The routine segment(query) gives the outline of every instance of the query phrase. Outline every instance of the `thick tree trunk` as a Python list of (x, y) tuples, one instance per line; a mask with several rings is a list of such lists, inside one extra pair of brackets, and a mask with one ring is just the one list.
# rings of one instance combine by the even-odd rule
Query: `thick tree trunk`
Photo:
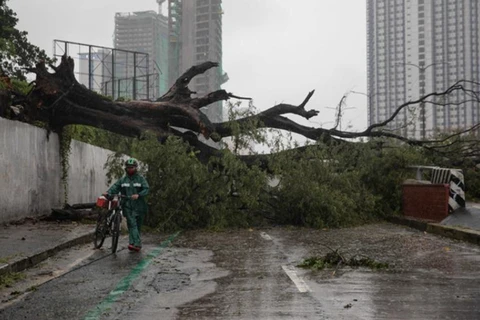
[(42, 220), (49, 221), (66, 221), (64, 220), (73, 221), (80, 221), (85, 219), (88, 220), (96, 220), (99, 210), (77, 210), (69, 208), (70, 209), (52, 209), (50, 215), (42, 218)]
[[(73, 59), (63, 56), (59, 65), (53, 68), (55, 72), (50, 73), (42, 62), (32, 70), (37, 75), (34, 88), (28, 96), (24, 105), (25, 112), (20, 118), (30, 122), (41, 120), (48, 123), (50, 128), (55, 131), (67, 125), (78, 124), (100, 128), (125, 136), (140, 137), (147, 131), (155, 134), (160, 141), (171, 135), (181, 136), (193, 146), (201, 151), (198, 157), (204, 160), (220, 154), (217, 150), (208, 146), (197, 139), (199, 134), (217, 141), (234, 134), (233, 129), (253, 121), (257, 129), (264, 128), (280, 129), (299, 134), (309, 139), (326, 143), (346, 143), (347, 139), (382, 137), (393, 138), (409, 144), (430, 147), (443, 144), (447, 140), (478, 129), (478, 124), (473, 126), (442, 140), (412, 140), (384, 129), (403, 109), (415, 107), (436, 98), (460, 92), (469, 93), (478, 101), (479, 83), (462, 80), (442, 92), (428, 94), (414, 101), (409, 101), (399, 106), (391, 116), (381, 123), (370, 125), (366, 130), (359, 132), (342, 131), (337, 129), (342, 113), (338, 112), (336, 126), (330, 129), (309, 127), (299, 124), (283, 115), (291, 114), (308, 119), (319, 114), (319, 110), (305, 110), (306, 105), (315, 91), (311, 91), (300, 105), (280, 104), (272, 107), (253, 116), (231, 122), (213, 123), (202, 113), (201, 109), (215, 102), (232, 98), (243, 99), (223, 90), (219, 90), (198, 98), (191, 98), (193, 93), (188, 87), (191, 80), (196, 76), (212, 68), (217, 67), (217, 63), (207, 62), (191, 68), (181, 75), (167, 93), (154, 102), (142, 101), (118, 102), (112, 101), (89, 90), (75, 79)], [(265, 168), (268, 156), (256, 156), (238, 157), (250, 164), (259, 161)], [(5, 102), (0, 99), (0, 115), (5, 112)], [(344, 98), (338, 107), (340, 111)]]
[(28, 119), (47, 121), (53, 129), (60, 128), (67, 125), (76, 124), (86, 125), (100, 128), (123, 135), (137, 137), (147, 130), (153, 132), (159, 137), (175, 134), (170, 127), (182, 127), (196, 131), (208, 138), (214, 129), (212, 124), (199, 109), (217, 101), (229, 99), (230, 95), (221, 89), (201, 98), (190, 98), (191, 92), (187, 86), (193, 77), (217, 65), (210, 62), (192, 68), (182, 75), (169, 92), (155, 102), (140, 101), (120, 102), (112, 101), (93, 92), (76, 81), (73, 72), (73, 60), (64, 56), (59, 66), (55, 68), (55, 73), (49, 73), (44, 64), (38, 64), (33, 71), (37, 74), (36, 85), (33, 91), (28, 97), (26, 115)]
[(8, 91), (4, 89), (0, 89), (0, 117), (8, 117), (7, 112), (9, 109), (9, 93)]

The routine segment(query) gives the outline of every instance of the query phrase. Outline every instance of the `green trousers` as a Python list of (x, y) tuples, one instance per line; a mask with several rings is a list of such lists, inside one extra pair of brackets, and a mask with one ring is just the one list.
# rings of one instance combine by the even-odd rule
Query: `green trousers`
[(142, 247), (141, 238), (141, 227), (143, 223), (144, 219), (146, 213), (136, 210), (132, 210), (124, 209), (123, 212), (127, 220), (127, 223), (129, 235), (129, 243), (137, 247)]

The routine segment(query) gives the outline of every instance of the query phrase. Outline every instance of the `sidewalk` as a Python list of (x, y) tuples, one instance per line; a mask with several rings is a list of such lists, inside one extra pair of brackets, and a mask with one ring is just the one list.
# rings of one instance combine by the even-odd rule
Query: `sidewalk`
[(475, 244), (480, 245), (480, 204), (467, 202), (466, 204), (466, 208), (461, 208), (456, 210), (439, 223), (434, 223), (427, 221), (412, 218), (400, 217), (393, 217), (387, 220), (393, 223), (400, 224), (423, 231), (458, 240), (465, 241)]
[(471, 229), (480, 230), (480, 204), (475, 203), (471, 202), (466, 202), (466, 208), (462, 208), (458, 209), (452, 214), (451, 214), (441, 222), (442, 225), (451, 226), (458, 226), (467, 228)]
[(4, 225), (0, 225), (0, 275), (10, 272), (19, 272), (35, 265), (52, 256), (62, 250), (80, 244), (91, 242), (93, 247), (93, 233), (96, 225), (81, 224), (74, 222), (61, 222), (63, 223), (40, 221), (26, 220), (26, 222), (18, 225), (10, 224)]

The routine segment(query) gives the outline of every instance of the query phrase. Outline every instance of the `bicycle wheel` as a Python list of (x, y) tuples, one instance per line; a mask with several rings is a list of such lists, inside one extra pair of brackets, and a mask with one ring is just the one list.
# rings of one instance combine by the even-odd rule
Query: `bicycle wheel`
[(101, 248), (103, 244), (107, 234), (107, 227), (108, 229), (107, 222), (107, 217), (103, 212), (99, 212), (98, 214), (96, 227), (94, 237), (94, 247), (97, 249)]
[(117, 211), (113, 218), (112, 227), (112, 253), (115, 253), (117, 249), (120, 232), (121, 216), (120, 212)]

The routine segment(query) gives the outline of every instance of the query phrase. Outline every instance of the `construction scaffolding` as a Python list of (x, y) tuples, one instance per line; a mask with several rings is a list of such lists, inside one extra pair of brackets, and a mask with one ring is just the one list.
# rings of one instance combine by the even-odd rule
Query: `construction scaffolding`
[(54, 56), (58, 62), (63, 55), (71, 56), (75, 61), (75, 68), (74, 72), (78, 81), (89, 89), (103, 95), (112, 97), (113, 99), (154, 100), (159, 96), (158, 87), (159, 73), (149, 73), (150, 68), (149, 63), (149, 57), (148, 53), (111, 48), (61, 40), (54, 40)]

